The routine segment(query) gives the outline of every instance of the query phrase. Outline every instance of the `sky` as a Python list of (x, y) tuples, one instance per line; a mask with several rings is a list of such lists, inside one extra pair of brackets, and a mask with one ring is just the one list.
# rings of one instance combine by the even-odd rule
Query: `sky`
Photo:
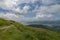
[(3, 18), (10, 20), (12, 20), (20, 22), (26, 22), (35, 21), (39, 21), (44, 20), (42, 21), (47, 20), (60, 20), (60, 0), (0, 0), (0, 17)]

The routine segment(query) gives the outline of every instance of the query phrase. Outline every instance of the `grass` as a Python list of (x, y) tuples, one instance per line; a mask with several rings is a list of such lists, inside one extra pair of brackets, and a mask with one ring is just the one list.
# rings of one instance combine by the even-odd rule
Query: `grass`
[[(0, 30), (0, 40), (60, 40), (60, 34), (56, 32), (45, 29), (41, 28), (35, 28), (26, 26), (16, 22), (9, 20), (5, 20), (1, 18), (0, 21), (0, 27), (9, 26), (10, 25), (14, 25), (14, 26), (8, 29), (7, 30), (6, 32), (5, 30), (7, 29), (3, 30)], [(3, 32), (4, 30), (5, 32)]]

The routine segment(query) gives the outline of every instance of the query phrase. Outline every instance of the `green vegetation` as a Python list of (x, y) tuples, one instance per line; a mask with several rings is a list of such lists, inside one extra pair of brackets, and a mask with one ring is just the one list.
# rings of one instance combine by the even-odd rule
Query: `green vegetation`
[(0, 19), (0, 27), (8, 26), (12, 24), (12, 21), (10, 20), (5, 20), (1, 18)]
[(0, 21), (0, 28), (1, 28), (12, 25), (14, 26), (7, 29), (1, 30), (0, 31), (0, 40), (60, 40), (60, 34), (56, 32), (51, 31), (46, 29), (40, 28), (35, 28), (26, 26), (16, 22), (9, 20), (5, 20), (1, 18)]

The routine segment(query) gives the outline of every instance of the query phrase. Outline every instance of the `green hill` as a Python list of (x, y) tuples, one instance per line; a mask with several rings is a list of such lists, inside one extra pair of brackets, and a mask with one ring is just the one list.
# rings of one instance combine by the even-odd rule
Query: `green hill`
[(0, 19), (0, 40), (60, 40), (60, 34), (56, 32), (51, 31), (46, 29), (40, 28), (36, 28), (30, 27), (20, 24), (20, 23), (9, 20), (5, 20), (1, 18)]

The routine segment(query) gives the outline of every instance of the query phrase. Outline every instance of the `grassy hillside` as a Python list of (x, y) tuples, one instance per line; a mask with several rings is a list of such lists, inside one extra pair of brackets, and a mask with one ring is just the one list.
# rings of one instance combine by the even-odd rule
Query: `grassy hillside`
[[(43, 28), (33, 28), (33, 27), (29, 27), (16, 22), (10, 20), (4, 20), (4, 19), (0, 18), (0, 40), (60, 40), (60, 34), (55, 32), (56, 32), (50, 31), (46, 29), (43, 29)], [(11, 25), (14, 25), (11, 27)], [(10, 26), (9, 28), (8, 26)], [(5, 27), (5, 28), (4, 27)], [(8, 28), (7, 27), (8, 27)]]

